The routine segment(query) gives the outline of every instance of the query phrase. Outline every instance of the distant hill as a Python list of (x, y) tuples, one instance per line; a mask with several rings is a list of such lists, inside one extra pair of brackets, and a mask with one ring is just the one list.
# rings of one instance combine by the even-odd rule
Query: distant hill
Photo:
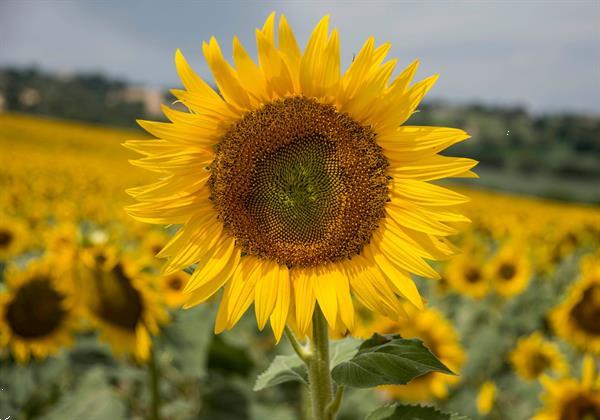
[(123, 81), (110, 79), (98, 74), (84, 74), (68, 76), (60, 76), (42, 72), (34, 68), (24, 69), (8, 68), (0, 70), (0, 110), (23, 112), (63, 118), (120, 126), (133, 127), (137, 118), (155, 117), (160, 111), (160, 103), (164, 102), (164, 93), (130, 85)]

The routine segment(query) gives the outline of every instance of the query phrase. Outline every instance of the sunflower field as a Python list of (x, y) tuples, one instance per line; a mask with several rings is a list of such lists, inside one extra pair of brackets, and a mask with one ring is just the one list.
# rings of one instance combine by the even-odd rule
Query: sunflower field
[[(183, 289), (190, 275), (183, 271), (162, 275), (157, 255), (173, 235), (173, 227), (152, 227), (132, 220), (122, 208), (132, 202), (124, 190), (151, 182), (150, 174), (127, 163), (137, 155), (120, 145), (126, 140), (145, 138), (140, 132), (13, 114), (1, 114), (0, 119), (0, 147), (3, 155), (0, 170), (0, 418), (88, 419), (147, 418), (180, 419), (308, 419), (304, 373), (289, 355), (291, 350), (283, 339), (278, 347), (270, 331), (258, 332), (254, 315), (246, 312), (236, 327), (217, 336), (213, 332), (217, 301), (183, 310)], [(332, 330), (332, 365), (347, 360), (356, 349), (356, 340), (377, 333), (420, 339), (455, 376), (432, 371), (405, 385), (385, 385), (372, 390), (348, 389), (338, 419), (363, 419), (384, 402), (427, 406), (462, 415), (451, 418), (523, 419), (600, 419), (600, 379), (594, 365), (600, 350), (600, 208), (454, 186), (456, 190), (472, 198), (464, 210), (471, 223), (451, 240), (463, 253), (435, 267), (442, 273), (441, 280), (415, 279), (427, 305), (422, 312), (406, 308), (407, 318), (394, 321), (359, 305), (352, 339)], [(386, 418), (380, 410), (368, 418)]]

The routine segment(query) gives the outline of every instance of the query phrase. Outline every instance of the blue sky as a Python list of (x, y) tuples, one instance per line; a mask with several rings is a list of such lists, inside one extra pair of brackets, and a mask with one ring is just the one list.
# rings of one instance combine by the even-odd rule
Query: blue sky
[(254, 31), (272, 11), (286, 14), (300, 42), (304, 46), (312, 28), (323, 14), (331, 13), (331, 24), (340, 28), (343, 62), (346, 66), (367, 37), (373, 34), (378, 42), (390, 41), (393, 45), (390, 55), (399, 58), (398, 72), (415, 58), (422, 60), (418, 76), (440, 73), (441, 77), (430, 96), (455, 101), (476, 100), (492, 104), (521, 104), (536, 112), (569, 110), (600, 113), (600, 1), (477, 1), (397, 2), (386, 1), (318, 2), (314, 1), (278, 2), (124, 1), (110, 0), (90, 2), (0, 0), (0, 65), (35, 65), (57, 72), (96, 71), (157, 87), (179, 87), (173, 63), (173, 52), (180, 47), (200, 74), (210, 79), (201, 51), (201, 43), (215, 34), (226, 54), (230, 53), (232, 36), (237, 34), (250, 51), (254, 51)]

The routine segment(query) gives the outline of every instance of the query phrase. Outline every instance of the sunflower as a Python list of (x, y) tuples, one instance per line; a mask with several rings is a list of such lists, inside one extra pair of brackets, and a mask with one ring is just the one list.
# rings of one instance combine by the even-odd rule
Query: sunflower
[(24, 224), (17, 219), (3, 217), (0, 221), (0, 261), (4, 261), (7, 260), (23, 251), (28, 239), (27, 234), (27, 230)]
[(237, 38), (233, 39), (233, 67), (225, 59), (215, 38), (203, 44), (204, 55), (220, 92), (216, 92), (192, 70), (179, 50), (174, 59), (185, 90), (171, 91), (190, 112), (162, 108), (170, 123), (140, 121), (141, 126), (157, 139), (125, 142), (126, 146), (145, 156), (132, 163), (158, 173), (161, 178), (153, 184), (128, 190), (139, 202), (127, 208), (132, 217), (147, 223), (179, 225), (178, 231), (158, 256), (170, 258), (163, 269), (167, 275), (196, 263), (198, 267), (185, 286), (188, 307), (204, 302), (224, 287), (215, 332), (231, 329), (253, 302), (260, 330), (269, 321), (278, 340), (293, 308), (297, 332), (303, 336), (308, 332), (317, 303), (332, 329), (350, 328), (354, 325), (353, 295), (372, 311), (395, 313), (402, 298), (421, 309), (422, 299), (409, 273), (437, 279), (439, 275), (424, 261), (449, 258), (456, 250), (445, 238), (457, 231), (456, 223), (468, 221), (455, 207), (467, 201), (465, 196), (429, 182), (449, 177), (473, 177), (474, 160), (441, 156), (438, 152), (469, 137), (464, 131), (454, 128), (403, 126), (438, 76), (410, 85), (418, 66), (416, 61), (390, 82), (397, 60), (384, 61), (390, 45), (375, 46), (373, 38), (368, 39), (347, 71), (341, 75), (338, 29), (329, 32), (327, 15), (316, 25), (303, 54), (284, 16), (280, 18), (275, 42), (275, 15), (271, 13), (262, 29), (257, 30), (258, 64), (253, 61)]
[(187, 296), (183, 293), (183, 289), (186, 283), (189, 279), (189, 275), (185, 272), (182, 271), (173, 273), (166, 276), (162, 276), (159, 278), (160, 292), (165, 302), (169, 307), (176, 308), (180, 308), (185, 302)]
[(563, 356), (555, 345), (545, 339), (538, 330), (529, 336), (519, 339), (516, 347), (510, 354), (509, 358), (517, 374), (522, 378), (528, 380), (536, 379), (543, 373), (549, 370), (561, 375), (568, 374), (568, 367)]
[(600, 355), (600, 264), (587, 266), (580, 281), (572, 285), (565, 299), (550, 313), (550, 319), (555, 332), (559, 336), (584, 351)]
[(96, 265), (86, 267), (82, 283), (83, 296), (88, 317), (100, 332), (102, 339), (109, 343), (114, 353), (118, 355), (131, 354), (141, 361), (145, 360), (149, 357), (151, 345), (151, 335), (156, 335), (159, 331), (159, 326), (168, 321), (168, 315), (157, 292), (151, 288), (151, 280), (147, 274), (141, 271), (140, 267), (129, 257), (105, 257), (111, 253), (103, 252), (97, 249), (95, 253), (95, 259), (86, 258), (87, 261), (95, 261)]
[(458, 293), (477, 299), (481, 299), (485, 297), (490, 289), (490, 283), (484, 272), (484, 264), (483, 259), (478, 252), (465, 252), (449, 261), (445, 267), (443, 277), (451, 288)]
[(497, 393), (497, 389), (496, 384), (492, 381), (485, 381), (482, 385), (477, 396), (476, 402), (477, 410), (480, 415), (486, 415), (490, 413), (494, 406), (496, 399)]
[(18, 363), (26, 363), (32, 356), (38, 359), (42, 359), (71, 344), (73, 335), (78, 326), (79, 314), (70, 286), (71, 282), (67, 281), (54, 270), (54, 264), (47, 260), (33, 261), (23, 270), (9, 269), (7, 273), (6, 282), (8, 289), (0, 293), (0, 347), (8, 346)]
[(144, 234), (142, 242), (142, 249), (144, 253), (153, 258), (162, 250), (168, 241), (168, 237), (164, 231), (158, 231), (154, 229)]
[(502, 247), (492, 259), (485, 267), (485, 274), (497, 293), (504, 297), (510, 297), (522, 293), (528, 285), (531, 275), (531, 267), (527, 253), (523, 248), (515, 245), (508, 244)]
[(81, 237), (79, 229), (77, 225), (73, 223), (67, 223), (65, 222), (45, 231), (44, 235), (45, 253), (50, 257), (58, 264), (68, 270), (74, 266), (77, 259), (77, 255), (81, 241)]
[[(378, 322), (373, 325), (373, 332), (385, 334), (399, 334), (404, 337), (411, 338), (420, 338), (433, 354), (450, 369), (455, 373), (459, 372), (465, 360), (465, 352), (452, 325), (438, 310), (427, 308), (421, 311), (412, 310), (408, 317), (396, 322), (380, 317)], [(449, 388), (459, 381), (459, 377), (455, 376), (437, 373), (429, 373), (412, 380), (409, 384), (402, 386), (386, 386), (381, 389), (388, 395), (394, 398), (411, 402), (419, 402), (428, 401), (434, 398), (443, 399), (447, 397)]]
[(553, 379), (547, 376), (543, 376), (541, 381), (544, 388), (544, 392), (541, 397), (544, 404), (543, 408), (535, 415), (534, 420), (577, 420), (581, 419), (585, 420), (589, 419), (591, 420), (600, 419), (600, 376), (596, 374), (593, 358), (587, 355), (583, 360), (582, 377), (581, 381), (570, 377), (569, 378)]

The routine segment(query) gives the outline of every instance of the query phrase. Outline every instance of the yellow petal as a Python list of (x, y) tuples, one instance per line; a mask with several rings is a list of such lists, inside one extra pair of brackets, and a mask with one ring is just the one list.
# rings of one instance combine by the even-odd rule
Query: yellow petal
[(439, 279), (439, 274), (424, 261), (417, 253), (414, 247), (408, 242), (401, 237), (396, 235), (393, 230), (388, 228), (387, 223), (381, 225), (380, 231), (375, 233), (373, 243), (388, 259), (396, 264), (400, 268), (424, 277)]
[(231, 291), (227, 317), (228, 329), (237, 323), (243, 314), (251, 304), (254, 299), (255, 294), (254, 292), (256, 283), (258, 279), (262, 274), (262, 261), (254, 256), (245, 255), (241, 260), (231, 279)]
[(593, 357), (589, 355), (585, 355), (582, 366), (582, 386), (586, 389), (591, 389), (594, 384), (595, 380), (595, 365)]
[(184, 293), (189, 293), (193, 291), (197, 291), (196, 296), (200, 301), (204, 301), (210, 297), (226, 283), (229, 278), (233, 273), (233, 268), (238, 265), (240, 251), (235, 250), (235, 240), (228, 238), (214, 248), (214, 252), (209, 255), (204, 255), (202, 259), (198, 262), (198, 266), (188, 281), (184, 289)]
[[(221, 299), (215, 322), (214, 330), (215, 334), (219, 334), (227, 329), (227, 315), (230, 290), (230, 284), (228, 283), (225, 288), (222, 299)], [(193, 306), (194, 305), (190, 305), (186, 307)]]
[(271, 97), (282, 97), (294, 91), (294, 85), (289, 71), (285, 62), (276, 48), (274, 43), (264, 36), (263, 32), (257, 31), (256, 36), (258, 47), (259, 62), (267, 80), (267, 88), (268, 92)]
[(386, 207), (387, 212), (398, 224), (407, 228), (433, 235), (446, 236), (456, 233), (456, 229), (450, 227), (427, 216), (416, 206), (406, 201), (401, 201), (396, 199), (389, 202)]
[(299, 73), (301, 57), (301, 52), (294, 35), (284, 15), (281, 14), (279, 26), (279, 49), (284, 60), (287, 66), (294, 85), (294, 93), (300, 93)]
[(361, 255), (357, 255), (350, 260), (343, 263), (346, 275), (348, 278), (353, 291), (359, 300), (369, 309), (374, 312), (378, 312), (392, 318), (397, 314), (398, 306), (398, 299), (385, 280), (382, 276), (378, 268), (375, 267), (371, 261)]
[[(169, 260), (162, 270), (162, 275), (167, 275), (181, 270), (197, 262), (207, 259), (209, 254), (232, 251), (233, 247), (233, 240), (224, 240), (220, 248), (217, 244), (222, 239), (223, 227), (221, 221), (213, 217), (212, 220), (208, 220), (201, 228), (195, 231), (189, 238), (186, 246)], [(192, 287), (191, 280), (186, 287)], [(187, 292), (192, 289), (186, 289)], [(228, 246), (224, 245), (229, 242)]]
[(320, 307), (327, 321), (332, 329), (334, 329), (336, 324), (335, 323), (337, 319), (338, 299), (334, 280), (331, 274), (332, 269), (328, 267), (319, 270), (315, 280), (314, 286), (315, 296)]
[(472, 168), (477, 165), (478, 162), (472, 159), (451, 157), (436, 155), (411, 163), (407, 163), (401, 166), (394, 167), (389, 170), (394, 177), (405, 178), (409, 178), (418, 179), (424, 181), (430, 181), (444, 178), (457, 177), (468, 172)]
[(412, 202), (419, 205), (430, 206), (451, 206), (468, 202), (469, 198), (453, 191), (424, 181), (409, 179), (398, 179), (392, 181), (390, 192), (392, 196), (398, 197), (398, 199)]
[(242, 86), (235, 72), (223, 57), (219, 46), (215, 38), (212, 37), (209, 44), (203, 42), (203, 51), (207, 62), (213, 74), (218, 87), (221, 93), (227, 102), (236, 106), (241, 109), (250, 109), (250, 100), (246, 91)]
[(364, 81), (366, 75), (371, 68), (372, 64), (372, 59), (374, 44), (374, 38), (370, 37), (365, 43), (342, 78), (343, 91), (339, 93), (341, 97), (340, 102), (342, 104), (348, 101), (349, 98), (353, 97), (360, 84)]
[(416, 72), (418, 68), (419, 64), (419, 60), (414, 60), (394, 81), (390, 87), (390, 91), (396, 90), (397, 92), (402, 93), (406, 91)]
[(301, 268), (292, 271), (292, 280), (295, 298), (296, 320), (299, 334), (302, 336), (306, 335), (310, 326), (315, 305), (315, 292), (314, 292), (316, 276), (313, 268)]
[(307, 96), (319, 97), (321, 92), (314, 83), (320, 78), (319, 72), (323, 58), (323, 53), (327, 43), (329, 16), (326, 15), (322, 18), (313, 31), (309, 40), (304, 54), (302, 57), (300, 65), (300, 83), (302, 92)]
[(215, 103), (222, 103), (223, 101), (216, 92), (193, 71), (181, 51), (177, 48), (175, 56), (175, 61), (178, 74), (186, 90), (193, 92), (201, 96), (204, 101), (209, 101)]
[(398, 162), (413, 162), (419, 159), (426, 158), (470, 137), (467, 133), (459, 129), (440, 127), (403, 126), (398, 128), (393, 132), (387, 135), (382, 135), (378, 136), (378, 142), (382, 147), (387, 158)]
[(271, 326), (273, 330), (277, 344), (281, 338), (284, 329), (287, 321), (289, 308), (290, 308), (290, 296), (291, 290), (289, 272), (288, 268), (284, 265), (279, 266), (279, 273), (277, 285), (277, 299), (270, 318)]
[(423, 309), (423, 303), (420, 295), (414, 283), (407, 274), (407, 273), (399, 269), (382, 253), (372, 249), (371, 245), (365, 247), (365, 254), (379, 266), (382, 274), (397, 288), (398, 292), (419, 309)]
[(267, 94), (265, 76), (258, 66), (253, 61), (250, 57), (237, 37), (233, 37), (233, 57), (239, 79), (244, 88), (249, 92), (251, 92), (254, 96), (260, 102), (268, 100), (269, 98)]
[(279, 268), (277, 263), (273, 261), (263, 261), (264, 267), (262, 275), (257, 280), (255, 290), (255, 311), (258, 328), (262, 331), (273, 310), (276, 303), (279, 283)]
[(337, 295), (339, 312), (342, 323), (343, 322), (347, 329), (352, 330), (354, 327), (354, 308), (350, 291), (348, 278), (343, 270), (342, 270), (334, 264), (329, 273), (329, 277), (332, 281)]

